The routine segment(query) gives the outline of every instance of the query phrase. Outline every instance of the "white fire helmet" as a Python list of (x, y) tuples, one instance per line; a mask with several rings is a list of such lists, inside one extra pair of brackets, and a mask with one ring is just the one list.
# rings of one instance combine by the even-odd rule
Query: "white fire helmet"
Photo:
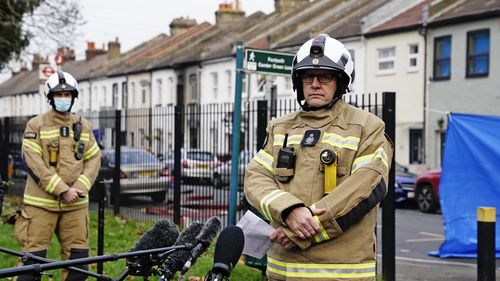
[(48, 79), (45, 84), (44, 91), (46, 97), (50, 102), (54, 93), (59, 92), (64, 92), (62, 91), (71, 92), (73, 99), (78, 97), (78, 84), (75, 78), (70, 74), (66, 72), (61, 71), (57, 71), (57, 72), (51, 75)]
[(304, 108), (303, 103), (304, 99), (303, 88), (301, 77), (302, 70), (309, 69), (327, 69), (337, 73), (337, 90), (335, 94), (334, 100), (341, 98), (344, 93), (352, 91), (352, 86), (355, 74), (353, 61), (351, 55), (342, 43), (326, 34), (319, 34), (314, 38), (309, 40), (302, 45), (298, 51), (293, 61), (292, 76), (293, 89), (297, 91), (297, 102)]

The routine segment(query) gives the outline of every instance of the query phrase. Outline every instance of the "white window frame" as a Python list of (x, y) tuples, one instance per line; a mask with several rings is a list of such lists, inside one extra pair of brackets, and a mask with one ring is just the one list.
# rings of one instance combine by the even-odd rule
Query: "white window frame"
[[(377, 48), (377, 74), (382, 75), (394, 74), (395, 73), (396, 65), (396, 46), (391, 46), (393, 47)], [(392, 68), (384, 69), (380, 69), (380, 65), (383, 63), (390, 63), (391, 61), (393, 66)], [(381, 56), (382, 52), (389, 51), (392, 49), (393, 51), (393, 55), (391, 56)]]
[(232, 74), (231, 70), (226, 70), (227, 86), (228, 93), (228, 97), (231, 97), (232, 91)]
[(163, 104), (162, 98), (163, 100), (162, 89), (163, 83), (161, 78), (160, 78), (156, 80), (157, 84), (158, 98), (155, 105), (157, 107), (161, 107)]
[[(418, 43), (413, 43), (408, 45), (408, 72), (417, 72), (419, 69), (419, 52), (420, 47)], [(417, 47), (417, 51), (416, 53), (412, 53), (412, 47), (416, 47), (415, 46)], [(411, 62), (414, 59), (416, 63), (416, 64), (414, 67), (413, 65), (412, 67)]]

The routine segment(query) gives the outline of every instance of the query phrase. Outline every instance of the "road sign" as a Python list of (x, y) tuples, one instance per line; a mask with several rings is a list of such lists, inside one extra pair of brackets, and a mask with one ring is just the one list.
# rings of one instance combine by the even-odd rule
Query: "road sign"
[(42, 80), (47, 80), (51, 74), (55, 73), (56, 72), (56, 68), (52, 66), (46, 64), (42, 64), (40, 65), (39, 66), (39, 79)]
[(292, 69), (292, 65), (294, 54), (279, 52), (265, 50), (246, 48), (245, 51), (245, 69), (249, 71), (269, 74), (280, 75), (290, 75)]

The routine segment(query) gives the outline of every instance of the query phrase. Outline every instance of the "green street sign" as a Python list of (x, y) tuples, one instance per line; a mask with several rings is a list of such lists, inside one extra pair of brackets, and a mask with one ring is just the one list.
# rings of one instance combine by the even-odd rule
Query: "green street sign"
[(280, 75), (290, 75), (292, 68), (292, 63), (294, 58), (293, 54), (265, 50), (246, 48), (245, 51), (245, 69), (249, 71), (254, 72), (269, 74)]

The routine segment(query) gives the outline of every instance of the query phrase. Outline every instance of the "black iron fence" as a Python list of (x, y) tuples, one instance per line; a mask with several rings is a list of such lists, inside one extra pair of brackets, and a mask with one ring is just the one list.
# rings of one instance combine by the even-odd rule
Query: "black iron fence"
[[(91, 201), (96, 201), (100, 195), (106, 196), (109, 206), (117, 214), (141, 220), (154, 220), (159, 217), (166, 217), (181, 224), (194, 220), (203, 220), (215, 215), (226, 218), (228, 210), (231, 158), (233, 103), (220, 104), (175, 106), (158, 107), (145, 109), (109, 110), (80, 114), (92, 123), (96, 139), (101, 146), (102, 159), (100, 179), (109, 179), (106, 184), (92, 190), (90, 197)], [(245, 166), (261, 146), (266, 134), (265, 129), (269, 119), (281, 116), (299, 108), (295, 99), (281, 99), (270, 103), (264, 100), (244, 102), (242, 106), (240, 154), (239, 162), (238, 199), (242, 198), (242, 189)], [(2, 134), (1, 139), (8, 149), (2, 152), (8, 154), (10, 163), (2, 163), (2, 167), (8, 166), (13, 167), (13, 178), (16, 187), (10, 189), (10, 193), (21, 195), (26, 174), (21, 155), (22, 136), (28, 117), (11, 117), (0, 119)], [(382, 114), (384, 105), (381, 94), (346, 96), (346, 102), (362, 109), (367, 110), (383, 118)], [(179, 148), (179, 169), (175, 168), (176, 143)], [(394, 120), (385, 120), (386, 124), (394, 124)], [(177, 187), (175, 178), (180, 180)], [(238, 211), (237, 218), (243, 213)], [(239, 203), (237, 210), (242, 210)]]

